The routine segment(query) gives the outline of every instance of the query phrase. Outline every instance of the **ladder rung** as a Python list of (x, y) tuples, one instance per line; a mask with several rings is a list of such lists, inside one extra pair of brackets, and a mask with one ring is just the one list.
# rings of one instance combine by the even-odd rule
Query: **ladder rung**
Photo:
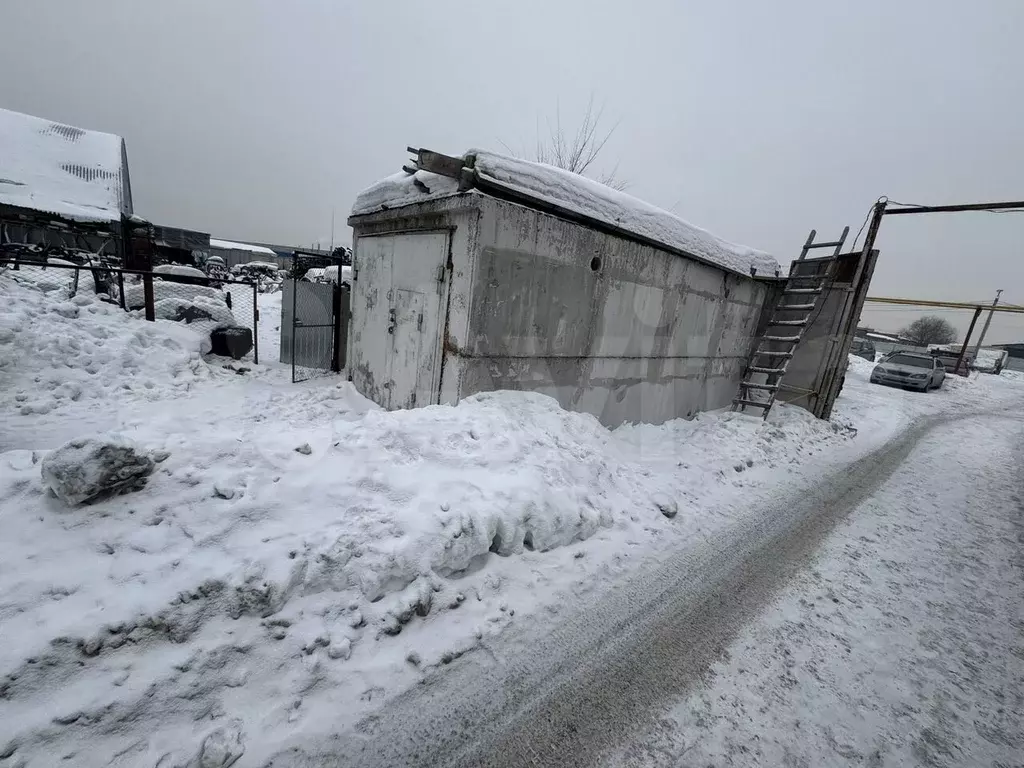
[(830, 247), (835, 247), (843, 244), (842, 240), (838, 241), (817, 243), (806, 246), (809, 249), (821, 248)]
[(814, 309), (816, 305), (812, 303), (813, 304), (806, 304), (784, 305), (782, 304), (776, 305), (775, 310), (796, 311), (809, 311)]
[(783, 343), (790, 343), (795, 344), (799, 342), (801, 336), (782, 336), (764, 335), (761, 340), (765, 341)]
[(758, 389), (762, 390), (773, 391), (778, 390), (779, 385), (775, 384), (774, 385), (768, 384), (760, 384), (744, 381), (741, 386), (751, 389)]
[(754, 352), (755, 355), (760, 355), (774, 357), (793, 358), (793, 352), (766, 351), (759, 351)]
[(748, 400), (742, 398), (738, 398), (733, 401), (734, 405), (759, 407), (765, 409), (769, 409), (773, 403), (770, 402), (764, 403), (756, 401)]
[(807, 322), (806, 318), (802, 320), (773, 320), (769, 322), (769, 326), (805, 326)]
[(817, 294), (821, 293), (821, 288), (787, 288), (783, 290), (785, 294)]
[(785, 373), (786, 369), (784, 368), (772, 368), (757, 366), (748, 366), (747, 372), (762, 373), (769, 375), (781, 375)]

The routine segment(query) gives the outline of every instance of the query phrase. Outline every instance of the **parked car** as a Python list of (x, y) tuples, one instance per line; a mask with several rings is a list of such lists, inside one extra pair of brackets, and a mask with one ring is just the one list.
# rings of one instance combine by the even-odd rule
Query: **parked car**
[(960, 359), (959, 350), (953, 350), (935, 347), (930, 349), (930, 354), (936, 358), (944, 368), (947, 373), (954, 373), (965, 377), (968, 376), (974, 361), (973, 356), (969, 353), (965, 355), (958, 370), (957, 364)]
[(854, 338), (851, 346), (850, 353), (869, 361), (874, 362), (876, 355), (876, 350), (875, 346), (871, 340), (864, 338)]
[(873, 383), (909, 388), (925, 392), (933, 388), (941, 387), (946, 375), (942, 362), (937, 358), (925, 353), (901, 352), (894, 352), (882, 359), (873, 370), (869, 381)]

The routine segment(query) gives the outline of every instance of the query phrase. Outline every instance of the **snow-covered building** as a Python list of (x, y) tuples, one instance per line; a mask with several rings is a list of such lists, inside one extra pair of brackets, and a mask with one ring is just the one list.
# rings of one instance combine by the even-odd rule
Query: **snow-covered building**
[(591, 413), (611, 427), (626, 422), (660, 422), (728, 405), (735, 394), (780, 266), (769, 254), (723, 240), (639, 199), (561, 169), (476, 150), (455, 159), (420, 151), (417, 167), (383, 180), (360, 194), (352, 211), (354, 262), (349, 372), (357, 390), (389, 409), (458, 401), (477, 392), (505, 389), (535, 391), (553, 396), (564, 408)]
[(104, 235), (119, 235), (123, 220), (133, 215), (131, 188), (124, 140), (116, 135), (79, 128), (0, 108), (0, 242), (45, 243), (98, 251), (105, 244)]

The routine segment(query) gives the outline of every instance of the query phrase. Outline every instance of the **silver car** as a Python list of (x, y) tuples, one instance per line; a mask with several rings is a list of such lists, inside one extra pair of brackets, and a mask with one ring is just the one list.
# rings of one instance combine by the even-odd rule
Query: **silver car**
[(870, 379), (872, 383), (876, 383), (913, 389), (925, 392), (933, 388), (940, 388), (946, 375), (942, 362), (928, 354), (905, 352), (894, 352), (882, 359), (873, 369)]

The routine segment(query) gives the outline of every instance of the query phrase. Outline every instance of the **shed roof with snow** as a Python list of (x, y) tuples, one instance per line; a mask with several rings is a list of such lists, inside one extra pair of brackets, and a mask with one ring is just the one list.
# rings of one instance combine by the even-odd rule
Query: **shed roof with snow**
[(0, 108), (0, 204), (44, 212), (77, 221), (96, 222), (116, 221), (133, 213), (132, 199), (124, 140), (116, 135), (83, 129)]
[(780, 266), (776, 259), (765, 252), (729, 242), (687, 222), (674, 214), (623, 192), (577, 174), (544, 164), (514, 158), (482, 150), (471, 150), (461, 158), (461, 169), (457, 160), (421, 150), (420, 156), (444, 157), (445, 164), (457, 177), (425, 170), (421, 167), (414, 172), (404, 171), (381, 180), (361, 193), (356, 200), (351, 213), (356, 216), (458, 194), (473, 190), (506, 198), (593, 226), (612, 230), (621, 235), (688, 256), (723, 269), (747, 275), (773, 276), (778, 274)]

